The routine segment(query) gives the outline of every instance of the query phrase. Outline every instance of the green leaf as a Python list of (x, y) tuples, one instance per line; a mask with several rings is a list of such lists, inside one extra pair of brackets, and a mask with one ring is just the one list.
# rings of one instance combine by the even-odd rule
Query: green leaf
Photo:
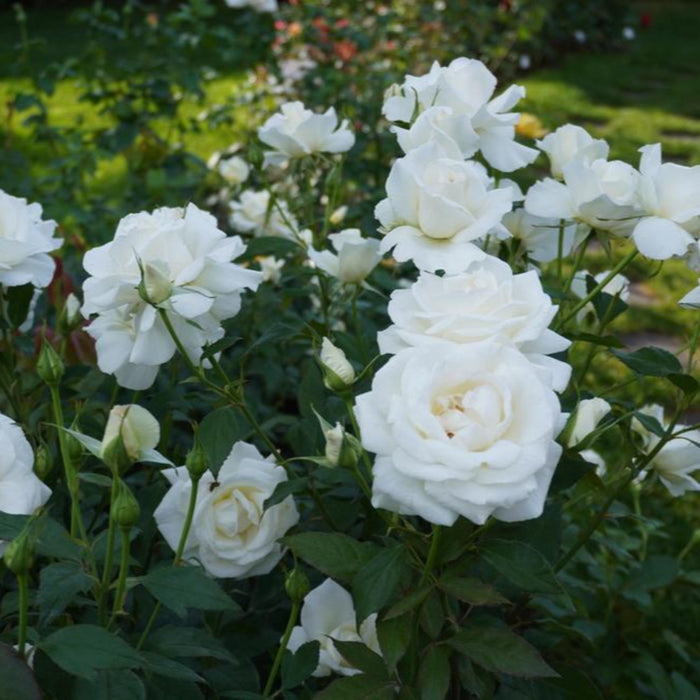
[(42, 694), (32, 672), (27, 664), (11, 646), (0, 643), (0, 700), (41, 700)]
[(181, 617), (185, 616), (188, 608), (203, 610), (240, 610), (239, 606), (228, 596), (224, 592), (217, 583), (206, 575), (202, 569), (196, 566), (183, 565), (162, 567), (152, 571), (139, 580), (154, 597)]
[(657, 376), (662, 377), (674, 374), (682, 374), (682, 367), (680, 362), (676, 356), (666, 350), (656, 347), (644, 347), (631, 353), (625, 353), (615, 350), (611, 352), (635, 373), (644, 376)]
[(388, 677), (387, 670), (383, 659), (364, 644), (360, 642), (345, 642), (334, 639), (332, 640), (335, 647), (341, 655), (350, 665), (366, 674), (377, 677)]
[(443, 700), (449, 688), (450, 680), (450, 674), (449, 651), (443, 646), (431, 646), (421, 661), (419, 669), (419, 684), (421, 700)]
[(356, 609), (358, 624), (372, 613), (393, 602), (398, 596), (402, 585), (410, 584), (411, 567), (408, 552), (403, 546), (395, 546), (381, 551), (359, 570), (352, 581), (352, 591)]
[(508, 629), (473, 625), (462, 629), (448, 642), (452, 647), (469, 658), (478, 665), (492, 672), (508, 674), (526, 678), (547, 677), (557, 677), (558, 675), (541, 657), (538, 651), (526, 641)]
[(291, 495), (305, 491), (308, 485), (308, 477), (300, 477), (283, 481), (277, 484), (271, 496), (264, 502), (263, 507), (265, 510), (281, 502)]
[(152, 652), (145, 651), (141, 653), (144, 663), (144, 668), (152, 673), (170, 678), (196, 682), (203, 682), (203, 678), (187, 666), (174, 660)]
[(77, 475), (79, 479), (84, 482), (105, 488), (111, 488), (112, 480), (109, 476), (102, 474), (86, 472), (81, 472)]
[(568, 333), (567, 336), (570, 340), (590, 343), (611, 348), (621, 348), (625, 346), (619, 339), (613, 336), (599, 336), (589, 333), (580, 332), (582, 333)]
[(678, 374), (673, 373), (667, 376), (668, 380), (682, 390), (685, 395), (691, 396), (697, 392), (700, 388), (700, 386), (695, 378), (687, 374), (682, 373)]
[(127, 670), (119, 671), (102, 671), (96, 680), (92, 681), (82, 678), (77, 681), (73, 690), (72, 700), (146, 700), (146, 691), (142, 682), (136, 674)]
[(433, 585), (425, 585), (411, 592), (410, 592), (388, 610), (383, 619), (389, 620), (403, 615), (421, 605), (428, 596), (433, 591)]
[(394, 700), (395, 695), (392, 683), (385, 678), (375, 678), (362, 674), (336, 680), (314, 696), (314, 700)]
[(423, 603), (419, 611), (419, 618), (420, 626), (431, 639), (437, 639), (446, 621), (439, 592), (440, 591), (434, 590)]
[(630, 589), (647, 591), (668, 586), (675, 581), (679, 573), (679, 563), (676, 558), (664, 555), (652, 555), (642, 563), (636, 570), (632, 572), (624, 587)]
[(294, 688), (300, 685), (310, 677), (318, 665), (320, 649), (319, 641), (311, 641), (300, 646), (294, 654), (289, 651), (285, 651), (282, 662), (281, 669), (282, 688), (286, 690)]
[(466, 578), (450, 577), (448, 578), (443, 578), (439, 583), (440, 588), (453, 597), (474, 606), (483, 606), (509, 604), (509, 600), (504, 597), (492, 586), (474, 578)]
[(264, 236), (254, 238), (247, 242), (245, 257), (249, 259), (262, 255), (265, 256), (272, 255), (279, 258), (285, 257), (288, 253), (300, 252), (300, 246), (295, 241), (275, 236)]
[(636, 411), (634, 414), (634, 418), (640, 422), (644, 428), (653, 434), (659, 437), (664, 437), (666, 431), (659, 421), (655, 418), (641, 411)]
[(221, 408), (207, 414), (199, 426), (198, 433), (199, 438), (209, 458), (209, 467), (214, 475), (218, 474), (219, 469), (230, 453), (234, 443), (247, 434), (248, 430), (244, 421), (237, 412), (230, 408)]
[(17, 515), (0, 512), (0, 540), (11, 540), (18, 536), (30, 520), (34, 520), (37, 540), (36, 545), (38, 554), (63, 559), (79, 560), (83, 553), (82, 548), (72, 539), (67, 531), (57, 522), (43, 514), (39, 516)]
[(120, 638), (108, 632), (104, 628), (86, 624), (80, 624), (59, 629), (40, 642), (39, 647), (59, 666), (69, 673), (90, 680), (97, 679), (97, 671), (105, 669), (130, 669), (142, 666), (143, 661), (138, 652)]
[(550, 565), (542, 554), (532, 547), (522, 542), (496, 539), (492, 539), (483, 543), (480, 552), (481, 557), (515, 585), (529, 592), (548, 594), (561, 594), (563, 590)]
[(82, 567), (78, 562), (60, 562), (52, 564), (43, 567), (40, 573), (40, 580), (37, 600), (40, 610), (40, 625), (46, 624), (62, 613), (71, 602), (75, 596), (88, 590), (94, 585), (95, 581)]
[(229, 651), (217, 640), (212, 637), (209, 633), (202, 629), (190, 627), (179, 627), (168, 625), (156, 630), (149, 635), (147, 645), (149, 649), (169, 658), (209, 657), (231, 662), (234, 660)]
[(33, 285), (30, 283), (21, 286), (5, 287), (3, 288), (6, 304), (6, 316), (13, 328), (17, 328), (22, 325), (27, 318), (35, 289)]
[(563, 490), (568, 489), (589, 473), (595, 471), (596, 465), (587, 461), (579, 453), (566, 450), (561, 458), (554, 473), (551, 489), (552, 494)]
[(398, 663), (403, 657), (411, 640), (413, 615), (402, 615), (404, 616), (381, 620), (377, 624), (377, 634), (383, 658), (390, 672), (394, 671)]
[(290, 547), (297, 556), (326, 575), (343, 582), (349, 582), (376, 553), (378, 549), (375, 544), (361, 542), (341, 533), (308, 532), (290, 536), (283, 538), (282, 542)]

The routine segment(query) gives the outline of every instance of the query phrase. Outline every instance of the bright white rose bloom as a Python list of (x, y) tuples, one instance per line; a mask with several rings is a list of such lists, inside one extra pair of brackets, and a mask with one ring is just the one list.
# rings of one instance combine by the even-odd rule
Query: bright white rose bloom
[(502, 217), (512, 208), (513, 190), (510, 186), (495, 189), (482, 166), (474, 162), (467, 162), (446, 158), (439, 146), (431, 142), (414, 150), (394, 163), (386, 183), (387, 198), (380, 202), (374, 210), (384, 236), (380, 244), (382, 254), (393, 248), (393, 257), (400, 262), (412, 260), (419, 269), (433, 271), (441, 269), (450, 274), (462, 272), (474, 261), (483, 260), (486, 253), (475, 243), (500, 223)]
[(573, 418), (573, 426), (567, 443), (570, 447), (576, 445), (581, 442), (593, 432), (601, 420), (610, 412), (611, 408), (610, 404), (602, 398), (596, 397), (592, 399), (585, 399), (579, 402)]
[(115, 375), (119, 384), (130, 389), (146, 389), (153, 383), (160, 365), (170, 360), (176, 351), (176, 346), (157, 309), (164, 309), (191, 360), (198, 362), (204, 345), (223, 337), (222, 321), (235, 316), (240, 308), (243, 289), (256, 289), (262, 278), (261, 272), (246, 269), (232, 262), (246, 250), (240, 237), (228, 237), (218, 227), (214, 217), (191, 204), (185, 210), (178, 208), (160, 208), (151, 213), (143, 212), (129, 215), (120, 221), (113, 241), (88, 251), (82, 263), (90, 276), (84, 283), (84, 303), (82, 311), (85, 316), (97, 315), (87, 330), (95, 338), (99, 367), (103, 372)]
[(228, 7), (235, 8), (241, 8), (248, 7), (259, 12), (276, 12), (278, 9), (278, 5), (277, 0), (223, 0)]
[(447, 343), (442, 347), (430, 346), (406, 349), (393, 356), (376, 374), (370, 391), (356, 398), (357, 415), (364, 447), (377, 455), (373, 469), (373, 506), (408, 515), (417, 515), (434, 524), (452, 525), (460, 515), (480, 525), (490, 516), (507, 522), (539, 517), (562, 448), (554, 441), (564, 421), (548, 369), (533, 364), (514, 347), (486, 342), (467, 345)]
[(349, 128), (347, 119), (339, 123), (335, 108), (330, 108), (323, 114), (317, 114), (307, 108), (299, 101), (282, 104), (279, 112), (270, 117), (258, 131), (258, 136), (263, 143), (275, 149), (265, 154), (265, 163), (279, 164), (289, 159), (302, 157), (317, 153), (339, 153), (347, 151), (354, 145), (355, 137)]
[(239, 156), (232, 156), (232, 157), (219, 160), (216, 168), (219, 173), (229, 184), (236, 185), (240, 184), (246, 181), (249, 175), (250, 170), (249, 166), (243, 158)]
[(55, 264), (49, 254), (62, 246), (62, 240), (53, 236), (57, 225), (54, 220), (42, 220), (42, 206), (37, 203), (28, 203), (26, 199), (15, 197), (0, 190), (0, 285), (8, 287), (30, 284), (40, 288), (48, 286), (53, 276)]
[[(47, 502), (52, 492), (33, 472), (34, 456), (30, 445), (19, 426), (10, 418), (0, 413), (0, 443), (2, 447), (0, 454), (0, 512), (12, 514), (30, 515)], [(4, 551), (7, 543), (0, 539), (0, 556)]]
[(662, 260), (675, 256), (684, 255), (696, 238), (700, 237), (700, 165), (689, 167), (671, 163), (661, 163), (661, 144), (655, 144), (641, 148), (639, 195), (641, 206), (646, 215), (634, 228), (632, 236), (639, 251), (648, 258)]
[(594, 229), (608, 231), (616, 235), (629, 235), (643, 212), (640, 208), (638, 187), (640, 175), (633, 167), (621, 161), (610, 161), (599, 159), (590, 162), (585, 155), (580, 155), (563, 167), (563, 183), (547, 178), (534, 184), (528, 192), (525, 201), (525, 210), (535, 216), (578, 221)]
[(121, 438), (126, 452), (132, 461), (137, 461), (145, 451), (155, 449), (160, 439), (160, 426), (155, 417), (147, 409), (135, 404), (115, 405), (111, 409), (105, 429), (100, 452), (102, 456), (115, 439)]
[(553, 178), (563, 179), (564, 175), (563, 169), (569, 163), (582, 156), (590, 162), (601, 159), (608, 159), (609, 147), (606, 141), (602, 139), (595, 139), (585, 130), (579, 126), (571, 124), (567, 124), (560, 127), (540, 140), (536, 141), (536, 145), (547, 155), (550, 161), (550, 167)]
[[(520, 240), (532, 260), (539, 262), (550, 262), (559, 256), (559, 242), (560, 220), (552, 218), (545, 218), (532, 215), (521, 207), (508, 213), (503, 217), (502, 224), (511, 236)], [(575, 222), (568, 222), (564, 225), (561, 249), (562, 257), (567, 257), (583, 240), (588, 232), (587, 228), (580, 225)]]
[[(263, 511), (263, 504), (272, 494), (278, 484), (287, 480), (284, 468), (276, 465), (271, 457), (264, 458), (253, 445), (243, 442), (236, 442), (216, 477), (208, 470), (200, 479), (193, 519), (183, 555), (184, 559), (199, 562), (210, 575), (217, 578), (245, 578), (269, 573), (282, 557), (283, 549), (277, 541), (300, 519), (292, 496)], [(191, 481), (186, 467), (163, 470), (163, 474), (172, 485), (154, 513), (158, 529), (174, 552), (177, 548), (185, 520), (191, 492)]]
[(269, 191), (245, 190), (240, 196), (238, 200), (233, 200), (230, 204), (230, 225), (239, 232), (250, 233), (255, 236), (273, 236), (289, 238), (294, 238), (298, 228), (298, 224), (285, 201), (277, 198), (273, 201)]
[[(393, 291), (387, 310), (393, 325), (378, 334), (379, 349), (383, 353), (396, 353), (409, 346), (436, 346), (446, 341), (462, 344), (471, 344), (489, 341), (513, 345), (528, 355), (546, 355), (563, 351), (569, 347), (570, 342), (548, 328), (558, 309), (544, 291), (535, 270), (514, 275), (509, 265), (499, 259), (489, 256), (483, 262), (458, 275), (440, 277), (423, 271), (411, 288)], [(550, 359), (532, 357), (534, 361), (546, 362), (556, 375), (554, 383), (557, 390), (563, 390), (568, 382), (571, 369), (568, 364)]]
[(383, 113), (389, 121), (410, 123), (416, 121), (407, 129), (394, 126), (400, 145), (406, 152), (432, 141), (437, 142), (451, 158), (468, 158), (480, 150), (488, 163), (498, 170), (509, 172), (530, 164), (539, 155), (536, 150), (517, 143), (514, 139), (519, 114), (510, 111), (526, 92), (521, 86), (511, 86), (496, 98), (492, 98), (497, 82), (496, 78), (481, 61), (460, 57), (444, 67), (435, 62), (428, 73), (422, 76), (406, 75), (403, 85), (391, 87), (384, 98)]
[(309, 259), (318, 267), (341, 282), (348, 284), (361, 284), (381, 259), (378, 240), (363, 238), (359, 229), (346, 229), (338, 233), (329, 235), (329, 239), (338, 254), (335, 254), (329, 250), (318, 251), (310, 246), (307, 251)]
[[(700, 484), (691, 475), (700, 469), (700, 430), (690, 430), (668, 441), (650, 463), (650, 467), (655, 471), (672, 496), (677, 497), (688, 491), (700, 491)], [(649, 439), (649, 449), (653, 449), (659, 441), (658, 437), (652, 434)], [(687, 426), (676, 424), (676, 431), (681, 430)]]
[(260, 265), (263, 277), (263, 281), (277, 284), (281, 278), (281, 271), (285, 263), (285, 259), (277, 259), (273, 256), (261, 256), (255, 259)]
[(358, 630), (356, 620), (356, 614), (351, 595), (332, 579), (326, 579), (323, 583), (310, 591), (304, 599), (300, 616), (301, 625), (293, 628), (287, 647), (293, 653), (304, 644), (313, 641), (318, 641), (320, 646), (318, 665), (312, 674), (316, 677), (323, 677), (336, 673), (347, 676), (362, 673), (346, 661), (336, 649), (333, 640), (362, 643), (377, 654), (381, 655), (376, 629), (377, 613), (372, 614), (363, 621)]

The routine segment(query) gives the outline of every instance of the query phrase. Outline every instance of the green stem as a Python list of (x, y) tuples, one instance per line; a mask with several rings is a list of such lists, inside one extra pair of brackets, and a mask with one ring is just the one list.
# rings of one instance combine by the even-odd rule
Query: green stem
[(436, 561), (442, 531), (442, 527), (439, 525), (433, 525), (431, 541), (427, 559), (419, 585), (426, 583), (432, 572)]
[(637, 256), (638, 252), (635, 248), (619, 262), (606, 276), (602, 281), (598, 284), (583, 298), (577, 302), (564, 319), (558, 322), (557, 327), (560, 329), (567, 323), (576, 316), (578, 312), (590, 301), (623, 269)]
[(572, 285), (578, 271), (588, 246), (590, 239), (590, 234), (580, 245), (574, 260), (573, 266), (570, 274), (564, 287), (564, 292), (568, 293)]
[(353, 323), (358, 342), (362, 363), (367, 364), (368, 359), (364, 336), (359, 319), (358, 308), (358, 299), (361, 292), (361, 288), (358, 284), (353, 292), (352, 303), (352, 315)]
[(564, 237), (565, 223), (564, 219), (561, 219), (559, 224), (558, 231), (557, 263), (557, 276), (560, 282), (562, 280), (563, 272), (562, 274), (563, 264), (563, 245)]
[(123, 609), (123, 601), (126, 585), (126, 581), (129, 568), (130, 548), (130, 541), (129, 537), (130, 531), (130, 527), (121, 527), (121, 547), (120, 566), (118, 579), (112, 614), (108, 626), (112, 625), (117, 615)]
[(58, 385), (52, 383), (49, 387), (51, 395), (54, 419), (57, 426), (59, 446), (66, 480), (71, 500), (71, 520), (70, 533), (73, 538), (79, 532), (81, 539), (86, 540), (86, 534), (80, 509), (80, 503), (79, 482), (71, 458), (64, 429), (65, 424)]
[[(362, 444), (360, 431), (352, 403), (351, 399), (346, 396), (345, 401), (346, 408), (356, 439)], [(354, 470), (355, 474), (360, 486), (368, 499), (371, 500), (372, 494), (371, 489), (365, 477), (362, 473), (358, 465), (355, 465)], [(368, 473), (371, 474), (372, 464), (367, 452), (362, 446), (362, 454), (364, 463)]]
[(18, 652), (20, 656), (24, 658), (25, 653), (28, 616), (28, 573), (21, 573), (17, 575), (19, 599), (19, 617), (18, 640)]
[[(180, 564), (190, 530), (196, 505), (200, 477), (191, 477), (191, 491), (185, 520), (173, 563), (173, 567)], [(136, 647), (137, 651), (142, 648), (153, 626), (162, 606), (159, 600), (155, 606), (140, 637)]]
[(113, 555), (115, 536), (115, 524), (111, 516), (111, 511), (117, 492), (117, 477), (113, 476), (110, 495), (110, 515), (108, 525), (107, 543), (103, 573), (99, 588), (98, 605), (98, 617), (103, 626), (106, 622), (108, 597), (113, 563)]
[(286, 649), (293, 629), (296, 623), (299, 613), (301, 605), (300, 601), (293, 602), (286, 628), (272, 666), (263, 691), (263, 695), (265, 698), (269, 697), (282, 661), (283, 656)]

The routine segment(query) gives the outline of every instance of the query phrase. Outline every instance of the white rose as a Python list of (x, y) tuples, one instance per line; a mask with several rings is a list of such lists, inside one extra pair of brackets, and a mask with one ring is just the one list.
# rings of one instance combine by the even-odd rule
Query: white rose
[(407, 76), (402, 86), (393, 86), (386, 95), (383, 112), (389, 121), (415, 122), (409, 129), (395, 128), (401, 147), (407, 152), (433, 140), (442, 146), (450, 157), (469, 157), (479, 150), (490, 165), (499, 170), (509, 172), (531, 163), (537, 157), (538, 151), (514, 142), (515, 128), (520, 115), (508, 111), (525, 95), (525, 89), (519, 86), (511, 86), (496, 98), (491, 99), (496, 86), (496, 78), (481, 61), (462, 57), (454, 60), (446, 67), (442, 67), (436, 62), (425, 76)]
[(476, 260), (483, 260), (485, 254), (475, 243), (500, 223), (504, 214), (512, 209), (513, 190), (509, 187), (491, 189), (491, 182), (482, 166), (474, 162), (464, 162), (444, 157), (444, 152), (432, 142), (414, 150), (394, 163), (386, 184), (387, 197), (376, 206), (375, 215), (380, 222), (385, 235), (380, 244), (380, 251), (384, 253), (393, 248), (393, 255), (400, 263), (411, 259), (419, 269), (431, 271), (442, 269), (449, 274), (461, 272)]
[(329, 463), (333, 466), (338, 466), (345, 437), (345, 431), (342, 425), (337, 422), (335, 426), (325, 431), (324, 435), (326, 442), (324, 454)]
[(238, 200), (233, 200), (230, 204), (230, 224), (235, 230), (245, 233), (251, 233), (255, 236), (273, 236), (289, 238), (294, 238), (295, 233), (298, 229), (298, 224), (285, 201), (278, 198), (273, 201), (268, 191), (245, 190), (240, 196)]
[(277, 284), (281, 278), (281, 271), (286, 261), (282, 259), (277, 259), (273, 256), (262, 256), (255, 259), (260, 265), (263, 277), (263, 281), (268, 281)]
[(240, 307), (242, 290), (257, 288), (262, 276), (260, 272), (246, 269), (232, 262), (246, 250), (240, 237), (228, 237), (218, 227), (214, 217), (191, 204), (185, 209), (165, 208), (129, 215), (120, 221), (113, 241), (88, 251), (82, 262), (90, 277), (85, 281), (83, 315), (98, 314), (87, 330), (95, 338), (99, 368), (106, 373), (114, 373), (120, 385), (133, 389), (147, 389), (155, 378), (158, 366), (168, 361), (176, 351), (176, 346), (154, 304), (165, 310), (183, 345), (193, 361), (198, 361), (204, 345), (223, 336), (221, 322), (236, 315)]
[[(700, 430), (690, 430), (669, 440), (652, 460), (650, 466), (657, 474), (672, 496), (677, 497), (682, 495), (687, 491), (700, 491), (700, 484), (690, 475), (700, 469)], [(653, 449), (660, 439), (652, 434), (648, 448)], [(677, 424), (675, 430), (681, 430), (687, 426)]]
[(598, 159), (591, 162), (584, 155), (580, 155), (563, 167), (564, 183), (548, 178), (534, 184), (528, 192), (525, 201), (525, 209), (535, 216), (579, 221), (594, 229), (608, 231), (617, 235), (629, 235), (641, 214), (638, 191), (639, 173), (631, 166), (621, 161), (609, 161)]
[[(381, 353), (395, 353), (406, 347), (439, 344), (444, 341), (462, 344), (478, 343), (486, 340), (514, 345), (524, 353), (543, 355), (561, 352), (570, 345), (569, 341), (550, 330), (548, 326), (557, 312), (557, 308), (542, 288), (540, 280), (534, 271), (513, 275), (510, 265), (490, 256), (481, 263), (458, 275), (440, 277), (423, 271), (411, 288), (393, 291), (388, 307), (388, 313), (394, 325), (377, 334)], [(557, 369), (556, 389), (562, 390), (569, 381), (570, 365), (549, 359), (551, 370)]]
[(637, 223), (631, 235), (640, 252), (647, 257), (660, 260), (685, 254), (688, 248), (700, 234), (700, 165), (689, 167), (671, 163), (661, 163), (661, 144), (655, 144), (641, 148), (639, 195), (641, 206), (647, 216)]
[(372, 614), (363, 621), (358, 631), (356, 620), (356, 613), (351, 596), (345, 589), (331, 579), (326, 579), (323, 583), (308, 593), (303, 602), (300, 618), (301, 625), (293, 628), (287, 647), (292, 653), (309, 641), (318, 641), (320, 646), (318, 665), (312, 675), (316, 677), (324, 677), (334, 673), (349, 676), (361, 673), (358, 669), (349, 664), (336, 649), (332, 641), (363, 643), (377, 654), (381, 655), (376, 629), (377, 614)]
[(277, 0), (223, 0), (228, 7), (237, 8), (249, 7), (254, 10), (260, 12), (276, 12), (278, 9), (278, 5)]
[[(33, 472), (34, 456), (30, 445), (19, 426), (10, 418), (0, 413), (0, 443), (2, 447), (0, 454), (0, 512), (12, 514), (30, 515), (46, 503), (52, 492)], [(0, 556), (4, 551), (7, 543), (0, 539)]]
[[(300, 519), (292, 496), (263, 511), (263, 504), (273, 493), (277, 485), (287, 479), (284, 469), (274, 464), (273, 457), (264, 458), (254, 446), (244, 442), (236, 442), (216, 477), (209, 470), (201, 477), (192, 524), (183, 555), (185, 559), (199, 562), (210, 575), (219, 578), (244, 578), (269, 573), (282, 557), (283, 549), (277, 541)], [(154, 513), (159, 530), (172, 549), (176, 550), (182, 533), (191, 491), (191, 481), (185, 466), (162, 471), (172, 485)]]
[(377, 455), (373, 469), (373, 506), (408, 515), (417, 515), (434, 524), (452, 525), (460, 515), (480, 525), (491, 515), (503, 521), (518, 521), (539, 517), (562, 448), (554, 441), (564, 422), (557, 397), (551, 387), (552, 375), (542, 366), (535, 366), (515, 348), (488, 342), (470, 345), (450, 344), (406, 349), (391, 358), (376, 374), (370, 392), (357, 396), (356, 407), (363, 446)]
[[(560, 219), (545, 218), (532, 215), (523, 208), (519, 208), (503, 216), (502, 224), (511, 235), (521, 241), (527, 251), (529, 257), (538, 262), (549, 262), (556, 259), (559, 254), (559, 241)], [(568, 256), (583, 240), (588, 232), (587, 228), (573, 222), (564, 224), (561, 249), (562, 258)]]
[(260, 140), (275, 150), (265, 153), (265, 163), (279, 164), (291, 158), (299, 158), (315, 153), (338, 153), (348, 151), (353, 145), (356, 138), (348, 126), (348, 121), (344, 120), (339, 124), (335, 109), (331, 107), (323, 114), (316, 114), (297, 101), (283, 104), (280, 109), (280, 113), (275, 114), (268, 119), (258, 131)]
[(315, 265), (340, 281), (349, 284), (361, 284), (377, 264), (381, 258), (379, 251), (379, 241), (375, 239), (366, 239), (362, 237), (359, 229), (346, 229), (328, 237), (338, 254), (334, 254), (330, 250), (318, 251), (311, 247), (307, 250), (309, 258)]
[(15, 197), (0, 190), (0, 284), (7, 287), (31, 284), (37, 287), (46, 287), (53, 277), (55, 265), (49, 253), (60, 248), (63, 240), (53, 237), (57, 223), (52, 220), (42, 220), (42, 207), (37, 203), (28, 203), (26, 199)]
[(250, 168), (244, 159), (238, 155), (218, 161), (217, 170), (224, 180), (233, 185), (237, 185), (246, 181), (249, 175)]
[(592, 399), (585, 399), (579, 402), (573, 418), (573, 426), (568, 441), (570, 447), (576, 445), (581, 442), (594, 431), (600, 421), (610, 412), (611, 408), (610, 404), (602, 398), (596, 397)]
[(134, 462), (138, 460), (144, 452), (155, 448), (160, 440), (160, 427), (158, 422), (149, 411), (136, 404), (116, 405), (111, 409), (105, 429), (100, 454), (104, 455), (106, 449), (116, 439), (121, 438), (127, 454)]
[(558, 179), (562, 179), (564, 175), (563, 170), (566, 165), (577, 158), (583, 156), (589, 162), (600, 159), (606, 159), (609, 152), (609, 147), (606, 141), (599, 139), (594, 139), (589, 133), (579, 126), (571, 124), (565, 124), (535, 143), (549, 157), (552, 176)]

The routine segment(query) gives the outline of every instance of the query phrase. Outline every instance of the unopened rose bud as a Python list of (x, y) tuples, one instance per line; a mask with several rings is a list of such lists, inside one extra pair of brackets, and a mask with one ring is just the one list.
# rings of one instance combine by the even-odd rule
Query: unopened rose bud
[(34, 561), (35, 546), (34, 537), (30, 532), (29, 528), (25, 527), (25, 529), (13, 540), (7, 545), (3, 556), (5, 563), (10, 571), (17, 575), (27, 574), (30, 570)]
[(120, 465), (119, 471), (123, 470), (124, 454), (130, 465), (139, 460), (143, 452), (155, 448), (160, 439), (160, 428), (158, 422), (149, 411), (135, 404), (114, 406), (110, 412), (102, 442), (100, 457), (111, 467), (108, 457), (116, 464)]
[(139, 294), (142, 299), (149, 304), (153, 305), (157, 305), (165, 301), (171, 296), (172, 290), (172, 283), (169, 277), (168, 272), (163, 264), (146, 263), (142, 268), (142, 277), (138, 289)]
[(343, 351), (332, 343), (328, 338), (324, 338), (321, 345), (320, 360), (324, 375), (324, 382), (327, 387), (334, 391), (341, 391), (345, 390), (353, 384), (355, 380), (355, 372)]
[(295, 567), (292, 571), (287, 574), (285, 580), (285, 590), (291, 601), (299, 604), (309, 592), (310, 588), (308, 579), (301, 569)]
[(568, 446), (573, 446), (583, 441), (587, 436), (593, 432), (600, 421), (610, 412), (611, 408), (610, 404), (603, 399), (597, 398), (581, 400), (574, 415), (573, 422), (567, 442)]
[(49, 475), (53, 467), (53, 457), (47, 445), (42, 443), (37, 448), (35, 452), (34, 473), (43, 481)]
[(128, 529), (134, 526), (137, 522), (140, 516), (140, 507), (138, 502), (128, 486), (120, 479), (118, 479), (116, 493), (116, 495), (111, 505), (110, 516), (117, 526)]
[(343, 205), (332, 212), (329, 218), (329, 222), (333, 225), (338, 225), (344, 220), (347, 213), (347, 206)]
[(347, 468), (352, 468), (356, 465), (362, 449), (358, 442), (353, 436), (348, 434), (340, 424), (337, 422), (335, 427), (325, 432), (326, 443), (325, 454), (326, 458), (331, 465)]
[(37, 363), (37, 372), (40, 378), (49, 386), (58, 387), (65, 370), (64, 362), (50, 343), (44, 339)]
[(62, 334), (66, 334), (70, 332), (81, 325), (83, 318), (80, 312), (81, 304), (75, 294), (70, 293), (66, 299), (61, 313), (58, 320), (58, 327)]
[[(64, 437), (68, 452), (69, 457), (74, 466), (80, 466), (85, 455), (85, 450), (81, 442), (74, 436), (67, 432)], [(71, 430), (79, 433), (81, 432), (79, 423), (76, 418), (71, 425)]]
[(195, 439), (193, 447), (186, 456), (186, 467), (192, 480), (198, 480), (206, 471), (208, 467), (208, 455), (197, 434), (195, 434)]

